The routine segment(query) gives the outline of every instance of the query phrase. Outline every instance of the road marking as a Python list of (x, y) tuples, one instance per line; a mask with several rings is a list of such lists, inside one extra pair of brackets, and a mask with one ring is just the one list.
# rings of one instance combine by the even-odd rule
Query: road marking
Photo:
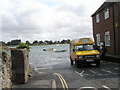
[[(113, 73), (113, 72), (102, 69), (102, 71), (109, 72), (107, 73), (114, 74), (114, 75), (118, 73)], [(107, 74), (106, 73), (106, 75), (107, 75)]]
[(112, 90), (110, 88), (104, 85), (102, 85), (102, 87), (107, 89), (108, 90)]
[(102, 69), (102, 71), (108, 72), (109, 73), (113, 73), (110, 71)]
[(117, 69), (118, 71), (118, 68), (114, 68)]
[(79, 72), (75, 71), (77, 74), (83, 77), (85, 76), (81, 75), (85, 72), (83, 70), (80, 74)]
[(34, 69), (37, 73), (44, 74), (48, 74), (44, 72), (39, 72), (37, 68), (34, 68)]
[(47, 68), (38, 68), (36, 69), (41, 70), (45, 69)]
[(104, 74), (98, 74), (100, 76)]
[(62, 76), (62, 75), (59, 74), (63, 81), (67, 89), (68, 89), (68, 86), (65, 80)]
[(116, 74), (118, 73), (111, 73), (115, 75)]
[(59, 73), (55, 73), (53, 74), (57, 75), (61, 82), (62, 86), (64, 90), (68, 90), (68, 86), (65, 80), (62, 76), (63, 75), (57, 74)]
[(87, 76), (87, 75), (91, 75), (89, 74), (83, 74)]
[(55, 73), (53, 74), (57, 75), (61, 82), (63, 88), (65, 89), (64, 83), (63, 82), (59, 75), (60, 74)]
[(96, 74), (96, 72), (92, 70), (88, 70), (90, 71), (95, 74)]

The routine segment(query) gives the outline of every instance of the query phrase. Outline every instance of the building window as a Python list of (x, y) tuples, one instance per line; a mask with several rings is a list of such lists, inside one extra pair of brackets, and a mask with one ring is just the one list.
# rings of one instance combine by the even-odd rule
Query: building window
[(96, 23), (100, 22), (99, 15), (98, 13), (96, 16)]
[(110, 46), (110, 32), (108, 31), (106, 32), (105, 33), (105, 46)]
[(104, 12), (104, 19), (108, 19), (109, 17), (109, 9), (106, 9)]
[(100, 46), (100, 34), (98, 34), (100, 33), (96, 34), (96, 40), (97, 46)]

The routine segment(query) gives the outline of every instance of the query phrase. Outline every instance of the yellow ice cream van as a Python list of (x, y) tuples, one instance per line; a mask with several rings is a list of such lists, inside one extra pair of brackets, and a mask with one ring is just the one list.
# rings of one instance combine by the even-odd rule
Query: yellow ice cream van
[(98, 66), (100, 65), (100, 52), (99, 51), (95, 49), (94, 44), (94, 43), (91, 38), (79, 38), (81, 39), (76, 39), (71, 41), (70, 44), (70, 57), (71, 65), (73, 65), (75, 61), (75, 66), (77, 67), (82, 63), (95, 63), (97, 67)]

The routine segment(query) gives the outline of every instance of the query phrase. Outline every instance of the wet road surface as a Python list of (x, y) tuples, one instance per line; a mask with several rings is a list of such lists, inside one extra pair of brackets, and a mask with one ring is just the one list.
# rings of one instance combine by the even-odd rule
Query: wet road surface
[[(59, 64), (50, 66), (51, 65), (42, 67), (36, 67), (39, 72), (42, 72), (51, 74), (51, 73), (56, 75), (56, 73), (61, 75), (65, 81), (69, 89), (70, 88), (75, 88), (77, 89), (81, 87), (89, 87), (104, 88), (106, 90), (112, 90), (114, 88), (117, 90), (118, 87), (119, 89), (119, 83), (120, 69), (119, 64), (115, 63), (108, 62), (102, 61), (101, 62), (101, 66), (99, 67), (94, 66), (96, 65), (88, 65), (90, 66), (84, 65), (77, 68), (74, 65), (72, 66), (71, 67), (70, 62), (62, 64), (63, 65)], [(56, 78), (55, 80), (60, 83), (56, 86), (59, 88), (61, 88), (60, 82), (59, 78)]]
[[(39, 74), (44, 76), (46, 74), (55, 76), (54, 77), (54, 79), (56, 83), (56, 87), (58, 88), (62, 88), (64, 87), (69, 88), (73, 88), (78, 89), (82, 87), (91, 87), (102, 88), (102, 90), (111, 90), (114, 88), (116, 89), (114, 90), (118, 90), (119, 86), (120, 78), (119, 80), (120, 74), (120, 64), (116, 63), (110, 62), (101, 61), (101, 63), (100, 67), (96, 67), (93, 63), (93, 65), (84, 65), (77, 68), (76, 69), (75, 65), (71, 66), (70, 64), (69, 53), (69, 45), (52, 45), (48, 46), (39, 46), (33, 47), (31, 48), (30, 57), (30, 63), (32, 63), (32, 65)], [(47, 51), (43, 51), (43, 48), (54, 48), (58, 50), (63, 50), (61, 49), (68, 50), (65, 52), (61, 52)]]

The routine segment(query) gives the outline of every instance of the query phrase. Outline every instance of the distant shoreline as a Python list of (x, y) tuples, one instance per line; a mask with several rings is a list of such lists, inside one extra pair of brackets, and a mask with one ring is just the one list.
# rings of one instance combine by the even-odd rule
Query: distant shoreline
[[(54, 45), (70, 45), (68, 44), (43, 44), (41, 45), (28, 45), (31, 46), (41, 46)], [(15, 47), (19, 45), (17, 45), (5, 45), (8, 47)]]

